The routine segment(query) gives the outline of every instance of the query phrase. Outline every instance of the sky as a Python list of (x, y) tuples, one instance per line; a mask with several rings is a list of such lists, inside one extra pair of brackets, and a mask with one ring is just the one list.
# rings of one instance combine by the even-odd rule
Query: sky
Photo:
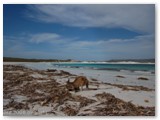
[(123, 4), (93, 4), (95, 5), (87, 4), (69, 4), (65, 5), (51, 4), (3, 4), (3, 56), (6, 57), (31, 58), (42, 59), (62, 59), (85, 60), (90, 60), (101, 61), (115, 59), (148, 59), (155, 58), (155, 4)]

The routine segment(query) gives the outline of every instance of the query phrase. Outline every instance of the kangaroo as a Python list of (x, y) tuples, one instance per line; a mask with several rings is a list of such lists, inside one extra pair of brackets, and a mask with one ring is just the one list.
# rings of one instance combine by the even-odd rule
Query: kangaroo
[(80, 86), (82, 91), (83, 89), (83, 87), (85, 84), (87, 89), (88, 87), (89, 82), (86, 77), (82, 76), (79, 76), (75, 78), (74, 82), (70, 82), (68, 79), (67, 84), (66, 86), (69, 91), (75, 90), (75, 92), (79, 91), (80, 89), (79, 88)]

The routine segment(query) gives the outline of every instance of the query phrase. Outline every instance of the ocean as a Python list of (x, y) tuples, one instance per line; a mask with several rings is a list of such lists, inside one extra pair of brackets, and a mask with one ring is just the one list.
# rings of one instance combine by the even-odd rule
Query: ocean
[(136, 71), (144, 71), (155, 72), (155, 64), (139, 64), (141, 63), (135, 64), (123, 64), (115, 63), (117, 64), (105, 63), (54, 63), (51, 65), (58, 67), (63, 68), (61, 67), (66, 68), (76, 68), (89, 69), (104, 70), (108, 70), (119, 71), (123, 70)]

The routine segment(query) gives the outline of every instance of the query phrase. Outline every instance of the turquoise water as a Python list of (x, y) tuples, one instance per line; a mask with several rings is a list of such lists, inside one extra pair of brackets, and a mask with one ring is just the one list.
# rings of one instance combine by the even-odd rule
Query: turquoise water
[(52, 64), (57, 66), (60, 67), (65, 67), (78, 68), (91, 69), (106, 70), (113, 70), (118, 71), (123, 70), (138, 71), (149, 71), (154, 72), (155, 70), (155, 64), (110, 64), (106, 63), (108, 64), (100, 63), (60, 63), (56, 64)]

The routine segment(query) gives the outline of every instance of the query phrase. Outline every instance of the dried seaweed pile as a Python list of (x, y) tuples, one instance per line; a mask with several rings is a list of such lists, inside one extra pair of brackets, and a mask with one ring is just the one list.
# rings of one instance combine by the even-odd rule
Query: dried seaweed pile
[[(90, 82), (90, 84), (92, 84), (98, 86), (101, 84), (103, 84), (116, 87), (120, 88), (124, 91), (130, 91), (128, 90), (137, 91), (155, 91), (155, 89), (151, 89), (143, 86), (139, 86), (127, 85), (117, 84), (109, 83), (105, 82), (105, 83), (94, 82)], [(98, 81), (97, 79), (96, 81)]]
[[(4, 65), (3, 78), (4, 79), (3, 86), (3, 99), (4, 103), (3, 108), (6, 111), (11, 111), (15, 115), (14, 111), (30, 111), (31, 115), (41, 115), (45, 114), (52, 115), (59, 115), (56, 113), (62, 113), (61, 115), (73, 116), (80, 115), (85, 115), (92, 116), (90, 115), (99, 116), (106, 116), (104, 115), (111, 116), (147, 116), (147, 115), (151, 116), (155, 114), (155, 107), (140, 107), (136, 106), (132, 103), (121, 100), (110, 94), (106, 93), (96, 95), (97, 101), (95, 100), (80, 96), (72, 93), (68, 91), (64, 85), (62, 85), (56, 81), (57, 76), (65, 76), (74, 77), (76, 76), (64, 71), (50, 70), (35, 70), (27, 68), (22, 66), (12, 65)], [(115, 86), (126, 90), (130, 89), (137, 90), (149, 90), (147, 89), (138, 87), (118, 85), (114, 84), (107, 83), (105, 84)], [(81, 109), (82, 109), (98, 102), (99, 104), (94, 106), (93, 105), (94, 109), (86, 108), (92, 112), (88, 113), (85, 112), (80, 114)], [(45, 108), (50, 109), (44, 112)], [(44, 109), (42, 112), (38, 109)]]
[(114, 86), (120, 88), (122, 88), (122, 90), (126, 90), (129, 91), (127, 90), (138, 91), (152, 91), (155, 89), (151, 89), (143, 86), (136, 86), (128, 85), (114, 84), (109, 83), (105, 83), (103, 84)]
[(98, 105), (102, 105), (106, 106), (102, 108), (101, 106), (99, 109), (97, 105), (97, 107), (98, 109), (94, 111), (94, 114), (92, 115), (99, 116), (154, 116), (155, 114), (155, 107), (144, 107), (138, 106), (138, 107), (133, 104), (130, 102), (126, 102), (122, 100), (115, 97), (115, 96), (108, 93), (101, 93), (103, 94), (98, 94), (96, 95), (97, 99), (104, 101), (100, 104)]
[[(24, 66), (5, 65), (4, 68), (4, 91), (3, 89), (4, 95), (4, 99), (9, 100), (8, 104), (4, 105), (4, 109), (15, 111), (13, 110), (30, 110), (37, 104), (43, 107), (44, 106), (51, 106), (53, 107), (52, 111), (49, 112), (52, 113), (52, 114), (60, 108), (61, 108), (60, 111), (64, 113), (66, 115), (75, 115), (78, 113), (79, 109), (85, 106), (94, 102), (96, 101), (84, 97), (72, 95), (65, 87), (65, 86), (60, 85), (53, 77), (58, 75), (71, 75), (70, 73), (63, 71), (58, 72), (55, 70), (45, 70), (47, 71), (41, 70), (34, 70), (23, 67)], [(25, 96), (28, 98), (20, 102), (17, 102), (14, 98), (15, 95)], [(36, 78), (38, 77), (32, 77), (33, 74), (43, 75), (46, 77), (42, 77)], [(73, 108), (72, 102), (77, 102), (76, 109)], [(65, 103), (68, 101), (72, 101), (69, 105)]]

